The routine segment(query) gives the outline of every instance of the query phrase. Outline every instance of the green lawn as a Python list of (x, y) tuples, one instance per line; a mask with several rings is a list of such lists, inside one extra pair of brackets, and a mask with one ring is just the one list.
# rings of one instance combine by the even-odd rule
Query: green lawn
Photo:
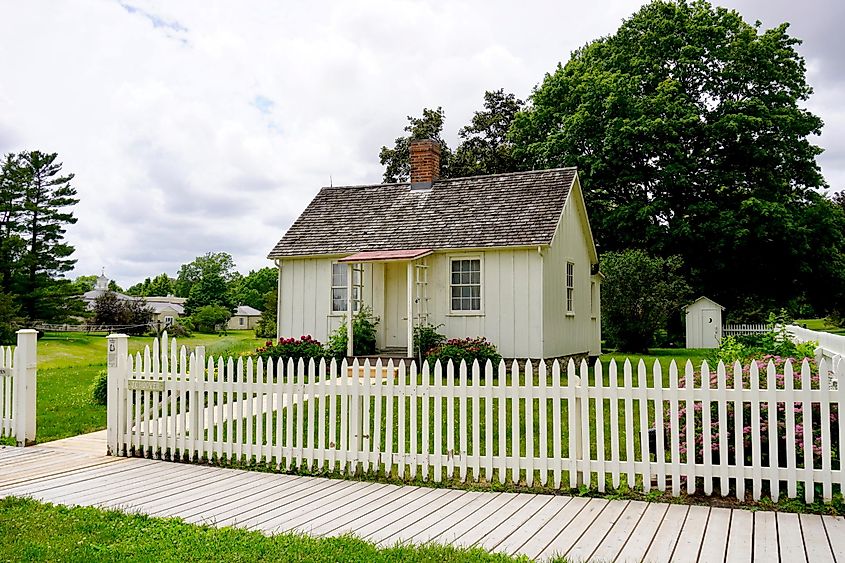
[[(387, 447), (387, 399), (381, 398), (379, 435), (380, 451), (399, 452), (399, 443), (404, 441), (404, 451), (413, 451), (412, 443), (416, 442), (416, 452), (435, 453), (435, 398), (407, 398), (404, 408), (406, 419), (404, 437), (399, 434), (399, 401), (394, 399), (392, 411), (392, 443)], [(506, 398), (503, 405), (497, 398), (492, 401), (492, 451), (498, 455), (500, 441), (509, 457), (515, 451), (524, 457), (527, 453), (527, 438), (525, 401), (518, 404), (520, 425), (514, 442), (513, 399)], [(669, 385), (668, 367), (674, 359), (681, 369), (689, 358), (698, 369), (708, 350), (654, 350), (654, 356), (630, 356), (635, 371), (637, 362), (641, 359), (646, 363), (648, 385), (653, 385), (652, 368), (654, 361), (659, 361), (663, 367), (663, 384)], [(487, 451), (486, 436), (485, 398), (479, 398), (479, 416), (474, 418), (470, 400), (467, 406), (467, 429), (479, 428), (477, 444), (472, 431), (462, 438), (455, 430), (454, 450), (470, 454)], [(276, 413), (272, 413), (268, 426), (265, 416), (240, 420), (239, 441), (244, 441), (249, 436), (266, 445), (268, 437), (276, 444)], [(290, 413), (294, 436), (314, 434), (315, 441), (320, 440), (318, 428), (308, 428), (309, 409), (314, 409), (313, 417), (317, 420), (322, 398), (318, 397), (293, 406)], [(624, 424), (611, 417), (610, 400), (605, 399), (602, 419), (604, 434), (603, 444), (606, 452), (612, 451), (611, 425), (616, 424), (618, 429), (620, 459), (625, 459), (628, 438)], [(461, 399), (455, 398), (452, 407), (454, 419), (449, 418), (448, 400), (441, 401), (440, 443), (442, 453), (450, 449), (447, 439), (449, 428), (459, 420)], [(629, 356), (607, 354), (602, 357), (604, 386), (610, 386), (609, 364), (612, 358), (618, 362), (617, 385), (622, 386), (624, 381), (623, 363)], [(568, 455), (569, 442), (568, 421), (568, 405), (564, 400), (561, 404), (561, 425), (560, 438), (563, 455)], [(553, 413), (554, 401), (549, 399), (546, 404), (548, 414), (545, 427), (547, 452), (552, 455), (554, 442)], [(533, 450), (537, 456), (541, 448), (539, 405), (537, 400), (533, 408)], [(632, 406), (635, 433), (630, 438), (638, 459), (640, 454), (639, 403), (635, 401)], [(591, 420), (591, 451), (594, 457), (599, 447), (596, 432), (596, 402), (591, 400), (589, 408)], [(376, 437), (375, 413), (377, 400), (371, 396), (365, 435)], [(428, 404), (427, 450), (423, 448), (423, 405), (426, 400)], [(416, 434), (412, 437), (410, 427), (411, 401), (416, 401)], [(289, 415), (287, 408), (281, 411), (281, 435), (286, 436)], [(499, 435), (499, 408), (505, 408), (505, 434)], [(223, 423), (221, 430), (222, 440), (226, 442), (234, 429)], [(339, 398), (337, 404), (336, 436), (341, 434)], [(620, 420), (624, 421), (625, 403), (621, 401), (617, 404)], [(407, 480), (410, 476), (397, 473), (394, 465), (392, 479)], [(648, 421), (654, 425), (654, 405), (649, 403)], [(539, 385), (539, 376), (535, 370), (532, 380), (534, 385)], [(551, 386), (551, 368), (547, 373), (547, 385)], [(526, 473), (522, 469), (518, 481), (525, 481)], [(507, 472), (507, 481), (513, 485), (511, 471)], [(594, 384), (594, 374), (591, 368), (588, 378)], [(329, 426), (329, 415), (326, 411), (324, 425)], [(299, 423), (297, 411), (302, 408), (302, 419)], [(566, 385), (567, 377), (564, 369), (562, 385)], [(206, 439), (218, 438), (207, 431)], [(248, 466), (253, 460), (239, 460)], [(498, 377), (494, 377), (493, 386), (498, 385)], [(568, 481), (568, 475), (564, 470), (564, 482)], [(498, 471), (494, 469), (494, 477), (498, 480)], [(508, 374), (508, 385), (514, 384)], [(524, 374), (519, 383), (525, 384)], [(539, 471), (534, 477), (539, 481)], [(420, 374), (418, 383), (423, 382)]]
[[(106, 424), (106, 408), (96, 404), (91, 401), (90, 386), (99, 372), (106, 369), (106, 335), (91, 335), (76, 333), (48, 333), (38, 342), (38, 397), (37, 442), (45, 442), (103, 429)], [(264, 339), (256, 339), (251, 331), (234, 331), (225, 336), (197, 334), (190, 338), (178, 339), (179, 343), (191, 348), (200, 345), (206, 346), (207, 356), (233, 355), (252, 350), (264, 343)], [(650, 356), (631, 356), (632, 362), (643, 358), (650, 367), (655, 358), (667, 367), (672, 358), (683, 363), (688, 357), (698, 364), (705, 356), (706, 350), (659, 349), (651, 351)], [(141, 351), (145, 345), (152, 345), (153, 337), (131, 337), (130, 352)], [(627, 355), (613, 354), (604, 354), (601, 359), (606, 363), (613, 357), (622, 363)]]
[(453, 562), (514, 561), (519, 560), (502, 555), (493, 555), (479, 549), (468, 550), (434, 545), (418, 546), (400, 546), (381, 550), (372, 544), (352, 537), (318, 538), (294, 534), (285, 534), (269, 537), (260, 533), (230, 528), (219, 529), (188, 524), (176, 519), (163, 519), (90, 508), (64, 508), (25, 499), (5, 498), (0, 501), (0, 561), (240, 561), (253, 563), (257, 561), (368, 562), (391, 561), (414, 562)]
[[(38, 343), (37, 423), (36, 442), (45, 442), (103, 429), (106, 425), (106, 407), (92, 403), (90, 388), (97, 374), (106, 369), (106, 335), (90, 335), (82, 333), (47, 333)], [(251, 331), (234, 331), (222, 336), (198, 334), (190, 338), (179, 339), (178, 342), (192, 348), (198, 345), (205, 345), (209, 356), (221, 354), (236, 354), (254, 349), (263, 343), (264, 339), (256, 339)], [(129, 351), (141, 351), (145, 345), (152, 345), (153, 337), (131, 337)]]

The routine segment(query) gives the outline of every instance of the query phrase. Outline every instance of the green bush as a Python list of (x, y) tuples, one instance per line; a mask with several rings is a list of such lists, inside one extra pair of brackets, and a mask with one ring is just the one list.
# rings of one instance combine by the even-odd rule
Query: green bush
[(683, 262), (679, 256), (664, 258), (651, 256), (641, 250), (627, 250), (619, 252), (608, 252), (601, 256), (601, 272), (605, 275), (601, 291), (602, 330), (610, 345), (623, 352), (645, 353), (653, 344), (656, 331), (669, 327), (670, 317), (678, 312), (690, 293), (690, 287), (682, 276)]
[(446, 341), (446, 337), (436, 331), (444, 325), (430, 325), (429, 324), (414, 327), (413, 332), (413, 341), (414, 353), (416, 357), (425, 358), (431, 350), (443, 345)]
[(497, 352), (497, 348), (483, 337), (451, 339), (427, 353), (426, 359), (431, 363), (440, 360), (442, 364), (451, 361), (457, 366), (464, 360), (469, 368), (476, 359), (482, 367), (488, 359), (495, 366), (502, 360), (502, 356)]
[(179, 322), (173, 324), (166, 328), (166, 330), (169, 336), (174, 337), (184, 338), (192, 336), (192, 330), (185, 324)]
[(107, 405), (107, 395), (108, 383), (107, 370), (102, 370), (96, 376), (90, 390), (92, 399), (95, 404), (102, 405)]
[(256, 338), (275, 338), (277, 329), (276, 322), (271, 319), (265, 319), (264, 315), (261, 316), (254, 329)]
[[(372, 355), (376, 353), (376, 328), (380, 321), (378, 317), (373, 316), (371, 308), (364, 306), (353, 319), (353, 355), (358, 356)], [(347, 356), (347, 331), (346, 318), (342, 323), (330, 336), (326, 349), (326, 355), (339, 359)]]
[(208, 305), (198, 308), (191, 316), (191, 321), (197, 331), (205, 333), (214, 333), (219, 331), (221, 326), (225, 329), (225, 324), (231, 316), (230, 310), (220, 305)]

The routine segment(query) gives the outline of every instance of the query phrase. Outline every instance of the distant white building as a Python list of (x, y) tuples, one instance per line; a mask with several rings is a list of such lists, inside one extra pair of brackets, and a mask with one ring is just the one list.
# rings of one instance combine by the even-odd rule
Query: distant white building
[[(129, 296), (119, 292), (114, 292), (119, 300), (138, 300), (143, 299), (150, 308), (154, 310), (153, 322), (157, 322), (161, 323), (162, 327), (170, 326), (178, 318), (184, 316), (184, 305), (187, 299), (173, 296), (157, 296), (143, 297)], [(108, 291), (111, 280), (102, 273), (97, 279), (93, 290), (83, 293), (82, 298), (86, 303), (87, 310), (93, 310), (94, 306), (94, 301)]]
[(249, 306), (242, 305), (237, 307), (235, 314), (230, 318), (227, 324), (227, 330), (249, 330), (254, 329), (261, 317), (261, 311)]

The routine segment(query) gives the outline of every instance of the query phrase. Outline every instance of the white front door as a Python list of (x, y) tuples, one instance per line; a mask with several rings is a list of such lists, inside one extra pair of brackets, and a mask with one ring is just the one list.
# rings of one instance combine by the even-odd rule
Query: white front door
[(407, 264), (403, 262), (386, 262), (384, 270), (385, 274), (385, 308), (384, 312), (385, 346), (392, 348), (407, 348)]
[(713, 309), (702, 309), (702, 324), (701, 328), (702, 334), (702, 342), (703, 348), (715, 348), (719, 347), (718, 336), (717, 310)]

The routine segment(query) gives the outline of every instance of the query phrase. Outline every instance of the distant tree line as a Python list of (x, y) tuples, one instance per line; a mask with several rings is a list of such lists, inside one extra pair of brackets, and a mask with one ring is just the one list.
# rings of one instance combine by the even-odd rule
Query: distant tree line
[(175, 278), (171, 278), (165, 272), (133, 285), (126, 290), (127, 295), (139, 297), (172, 296), (186, 298), (185, 311), (190, 320), (182, 319), (183, 323), (204, 332), (213, 331), (215, 327), (225, 323), (240, 305), (250, 306), (262, 312), (262, 319), (257, 331), (262, 336), (275, 336), (277, 273), (276, 268), (268, 267), (250, 271), (245, 276), (235, 270), (235, 264), (231, 255), (224, 252), (210, 252), (180, 266)]
[(795, 49), (800, 41), (787, 33), (788, 23), (766, 30), (746, 22), (738, 12), (714, 7), (706, 1), (654, 0), (626, 20), (614, 34), (589, 42), (543, 78), (526, 103), (501, 90), (485, 92), (483, 106), (459, 132), (460, 144), (453, 152), (441, 138), (446, 114), (441, 108), (423, 110), (421, 117), (408, 117), (405, 134), (380, 150), (385, 183), (408, 180), (408, 141), (417, 138), (432, 138), (442, 142), (442, 178), (577, 165), (593, 231), (601, 254), (637, 250), (666, 261), (690, 285), (690, 295), (705, 294), (727, 307), (731, 320), (760, 320), (784, 306), (795, 316), (842, 316), (845, 311), (845, 194), (831, 198), (816, 159), (822, 151), (811, 139), (822, 131), (822, 120), (804, 107), (813, 89), (807, 84), (805, 62)]

